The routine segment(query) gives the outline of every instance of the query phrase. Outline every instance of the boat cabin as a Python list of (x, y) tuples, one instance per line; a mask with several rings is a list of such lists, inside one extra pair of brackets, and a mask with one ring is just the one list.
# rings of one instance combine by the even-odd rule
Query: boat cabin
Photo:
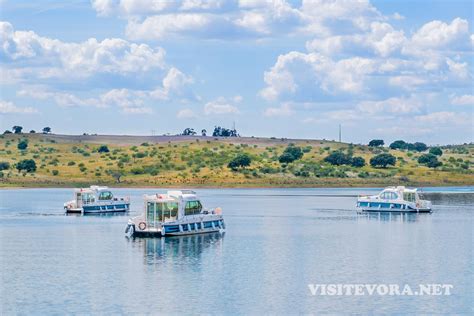
[(195, 192), (188, 190), (183, 190), (179, 191), (170, 191), (166, 194), (144, 195), (146, 214), (145, 213), (147, 226), (152, 227), (158, 227), (161, 223), (172, 222), (185, 218), (189, 216), (193, 216), (201, 213), (203, 209), (202, 205)]
[(75, 189), (74, 196), (77, 207), (81, 207), (85, 205), (94, 204), (98, 202), (108, 202), (114, 200), (113, 193), (105, 186), (92, 186), (88, 188)]
[(399, 186), (397, 187), (389, 187), (383, 190), (378, 196), (379, 199), (386, 200), (403, 200), (409, 202), (417, 202), (419, 199), (418, 192), (417, 194), (417, 189), (409, 189), (403, 186)]

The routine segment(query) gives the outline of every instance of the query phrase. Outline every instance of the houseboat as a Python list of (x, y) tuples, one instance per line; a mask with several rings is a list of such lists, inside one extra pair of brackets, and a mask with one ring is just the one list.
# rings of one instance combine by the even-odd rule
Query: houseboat
[(403, 186), (398, 186), (396, 187), (387, 187), (382, 192), (377, 195), (367, 196), (359, 196), (357, 200), (357, 209), (361, 212), (384, 212), (427, 213), (432, 212), (430, 200), (421, 200), (417, 189), (410, 189)]
[(126, 212), (130, 210), (130, 201), (128, 197), (115, 197), (108, 187), (104, 186), (92, 186), (89, 188), (74, 189), (74, 196), (73, 200), (64, 203), (64, 208), (67, 213), (79, 213), (83, 214), (98, 213)]
[(142, 215), (129, 219), (125, 233), (131, 237), (155, 237), (174, 236), (217, 232), (224, 232), (225, 226), (221, 208), (209, 209), (204, 209), (199, 199), (194, 191), (188, 190), (180, 190), (178, 191), (169, 191), (165, 194), (144, 195), (144, 211)]

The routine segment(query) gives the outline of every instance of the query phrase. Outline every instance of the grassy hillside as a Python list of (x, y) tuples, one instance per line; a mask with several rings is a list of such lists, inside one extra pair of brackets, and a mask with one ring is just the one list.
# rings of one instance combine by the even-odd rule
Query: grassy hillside
[[(6, 187), (17, 186), (37, 187), (68, 186), (87, 186), (93, 184), (121, 186), (199, 187), (203, 186), (226, 187), (264, 187), (361, 186), (406, 185), (422, 186), (433, 185), (474, 185), (474, 145), (443, 147), (442, 166), (432, 169), (420, 165), (417, 160), (421, 153), (325, 141), (258, 138), (226, 138), (179, 136), (84, 136), (25, 134), (9, 134), (0, 136), (0, 162), (9, 162), (9, 168), (0, 173), (0, 186)], [(367, 165), (361, 168), (346, 165), (333, 166), (323, 160), (334, 149), (365, 158)], [(386, 151), (397, 157), (396, 167), (374, 168), (368, 164), (372, 156)], [(278, 158), (290, 143), (303, 148), (303, 158), (287, 164), (278, 162)], [(247, 153), (252, 159), (250, 166), (233, 171), (226, 166), (238, 153)], [(35, 172), (17, 172), (16, 165), (24, 159), (33, 159), (37, 167)], [(23, 139), (28, 141), (27, 149), (22, 150), (16, 148)], [(100, 145), (106, 145), (109, 152), (98, 153)]]

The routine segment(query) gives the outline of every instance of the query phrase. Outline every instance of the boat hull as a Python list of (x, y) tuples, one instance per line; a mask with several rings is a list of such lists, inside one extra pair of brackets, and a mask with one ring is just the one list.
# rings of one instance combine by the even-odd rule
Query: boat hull
[(360, 208), (359, 207), (358, 212), (382, 212), (401, 213), (430, 213), (433, 211), (430, 209), (400, 209), (380, 208)]
[(121, 203), (123, 204), (101, 205), (90, 206), (86, 206), (79, 208), (65, 208), (67, 214), (68, 213), (72, 213), (93, 214), (116, 213), (121, 212), (125, 212), (129, 211), (130, 207), (130, 203)]
[(379, 201), (375, 201), (359, 200), (357, 203), (357, 208), (359, 212), (382, 212), (405, 213), (430, 213), (432, 210), (428, 207), (415, 207), (418, 205), (405, 203), (402, 201), (387, 202)]
[(133, 237), (155, 237), (178, 236), (211, 233), (220, 232), (225, 230), (225, 224), (223, 218), (215, 220), (200, 222), (176, 223), (165, 225), (159, 228), (143, 228), (138, 227), (133, 223), (128, 224), (125, 232), (128, 236)]

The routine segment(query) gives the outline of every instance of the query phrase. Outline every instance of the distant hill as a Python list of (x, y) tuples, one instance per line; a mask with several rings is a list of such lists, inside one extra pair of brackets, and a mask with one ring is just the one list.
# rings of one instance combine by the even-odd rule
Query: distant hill
[[(384, 147), (373, 147), (322, 140), (288, 139), (253, 137), (149, 136), (24, 134), (10, 134), (0, 136), (0, 186), (7, 187), (15, 186), (40, 187), (71, 186), (87, 186), (93, 184), (102, 184), (114, 186), (200, 187), (314, 187), (329, 186), (334, 187), (404, 185), (424, 186), (449, 185), (474, 185), (474, 145), (443, 146), (441, 156), (435, 156), (436, 163), (428, 167), (432, 155), (425, 152), (394, 150)], [(370, 166), (371, 159), (380, 154), (392, 155), (395, 166), (389, 165), (385, 168)]]

